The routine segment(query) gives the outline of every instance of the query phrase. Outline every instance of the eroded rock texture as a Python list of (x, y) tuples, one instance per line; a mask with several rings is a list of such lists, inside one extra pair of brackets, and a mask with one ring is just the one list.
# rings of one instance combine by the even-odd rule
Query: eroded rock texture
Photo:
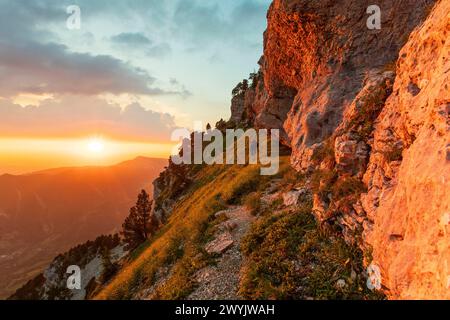
[(382, 13), (382, 30), (369, 30), (366, 25), (369, 15), (365, 12), (374, 1), (330, 0), (315, 1), (303, 0), (274, 0), (268, 14), (268, 28), (265, 34), (264, 64), (265, 84), (269, 95), (277, 95), (278, 91), (286, 87), (294, 88), (298, 91), (285, 125), (293, 150), (292, 162), (295, 167), (305, 169), (310, 163), (311, 150), (318, 143), (331, 136), (342, 121), (344, 112), (364, 86), (367, 76), (374, 70), (386, 69), (398, 56), (399, 51), (406, 41), (409, 34), (421, 21), (426, 16), (429, 5), (435, 1), (423, 1), (409, 0), (393, 1), (389, 0), (377, 1)]
[[(253, 85), (239, 94), (233, 97), (231, 103), (231, 116), (230, 121), (236, 125), (249, 125), (256, 128), (280, 129), (280, 137), (285, 144), (288, 144), (288, 138), (283, 126), (293, 102), (296, 90), (292, 88), (284, 86), (280, 86), (275, 94), (269, 94), (265, 87), (263, 79), (264, 77), (263, 70), (261, 69), (254, 80)], [(263, 64), (264, 58), (262, 58), (259, 64)]]
[[(450, 298), (450, 198), (448, 194), (450, 174), (449, 137), (450, 83), (449, 38), (450, 1), (383, 0), (377, 1), (382, 13), (382, 30), (369, 30), (365, 24), (369, 16), (365, 11), (374, 1), (328, 0), (317, 1), (301, 0), (274, 0), (268, 14), (268, 28), (265, 34), (264, 58), (260, 61), (264, 77), (263, 97), (265, 107), (252, 107), (256, 118), (264, 114), (277, 114), (284, 124), (288, 142), (292, 149), (292, 164), (296, 169), (312, 172), (320, 170), (319, 181), (314, 197), (314, 212), (319, 220), (332, 222), (339, 225), (346, 240), (359, 246), (368, 252), (373, 250), (373, 263), (380, 267), (384, 289), (390, 298)], [(287, 117), (283, 113), (286, 108), (270, 105), (267, 101), (282, 96), (286, 91), (293, 95)]]
[[(390, 296), (394, 298), (435, 299), (450, 298), (450, 163), (448, 145), (450, 141), (449, 126), (450, 96), (450, 1), (441, 1), (435, 8), (425, 23), (411, 34), (409, 40), (400, 53), (393, 93), (389, 98), (378, 120), (369, 166), (364, 178), (370, 191), (362, 197), (364, 209), (372, 223), (365, 231), (365, 237), (372, 246), (374, 263), (381, 267), (384, 285), (390, 289)], [(402, 157), (395, 155), (402, 149)]]

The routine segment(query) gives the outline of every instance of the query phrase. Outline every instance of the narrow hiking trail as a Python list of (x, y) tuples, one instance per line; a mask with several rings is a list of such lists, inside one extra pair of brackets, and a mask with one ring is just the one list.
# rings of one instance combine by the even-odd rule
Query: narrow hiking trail
[(216, 217), (219, 218), (223, 216), (227, 219), (220, 224), (215, 239), (206, 245), (205, 249), (210, 253), (216, 254), (220, 255), (216, 265), (206, 267), (198, 271), (195, 275), (198, 286), (189, 296), (188, 299), (195, 300), (214, 299), (212, 300), (227, 299), (236, 300), (241, 299), (238, 293), (240, 277), (240, 273), (244, 260), (240, 250), (240, 244), (242, 239), (255, 219), (247, 208), (242, 206), (237, 206), (215, 213)]

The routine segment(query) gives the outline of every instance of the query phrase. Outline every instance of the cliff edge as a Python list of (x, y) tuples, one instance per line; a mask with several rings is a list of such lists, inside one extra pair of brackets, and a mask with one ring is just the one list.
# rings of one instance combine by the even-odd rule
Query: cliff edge
[(298, 170), (310, 173), (318, 186), (314, 190), (314, 211), (317, 218), (324, 223), (338, 225), (347, 241), (361, 247), (367, 254), (366, 263), (378, 266), (381, 271), (383, 288), (390, 298), (405, 299), (450, 298), (448, 262), (450, 258), (449, 221), (449, 117), (450, 100), (449, 79), (449, 24), (450, 1), (378, 1), (382, 16), (381, 30), (369, 30), (366, 25), (368, 1), (296, 1), (274, 0), (269, 11), (262, 66), (266, 95), (276, 97), (280, 92), (295, 91), (289, 113), (285, 116), (284, 126), (292, 152), (291, 163)]

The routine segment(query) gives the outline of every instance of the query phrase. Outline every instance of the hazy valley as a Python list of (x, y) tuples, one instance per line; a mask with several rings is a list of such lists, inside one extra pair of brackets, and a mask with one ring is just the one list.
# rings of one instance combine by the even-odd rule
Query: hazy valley
[(0, 298), (5, 298), (19, 286), (40, 272), (58, 254), (79, 243), (94, 239), (101, 234), (108, 234), (117, 232), (140, 190), (144, 188), (151, 191), (151, 183), (163, 169), (168, 161), (160, 159), (139, 158), (108, 167), (62, 168), (47, 170), (19, 176), (5, 175), (0, 177)]

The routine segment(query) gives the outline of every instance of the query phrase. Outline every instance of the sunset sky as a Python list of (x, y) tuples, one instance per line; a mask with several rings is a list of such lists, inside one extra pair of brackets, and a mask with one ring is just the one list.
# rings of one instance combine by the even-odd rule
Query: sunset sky
[[(235, 84), (257, 68), (256, 62), (262, 53), (262, 34), (266, 25), (266, 13), (270, 0), (195, 1), (169, 0), (90, 1), (86, 0), (0, 0), (0, 173), (22, 173), (59, 166), (98, 165), (110, 164), (140, 155), (166, 158), (172, 149), (170, 134), (175, 127), (193, 127), (193, 121), (212, 122), (229, 117), (230, 93)], [(78, 31), (66, 28), (68, 5), (78, 5), (81, 10), (81, 27)]]

